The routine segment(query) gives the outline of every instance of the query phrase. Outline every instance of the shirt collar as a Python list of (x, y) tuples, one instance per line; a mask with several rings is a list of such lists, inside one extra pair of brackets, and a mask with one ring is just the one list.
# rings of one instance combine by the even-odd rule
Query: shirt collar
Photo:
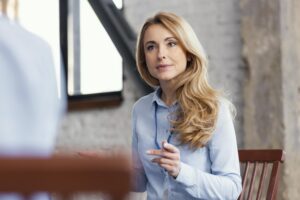
[(157, 102), (162, 101), (160, 98), (161, 92), (161, 88), (159, 87), (157, 87), (153, 93), (152, 102), (155, 103), (153, 102), (159, 103)]
[[(163, 102), (161, 98), (161, 94), (162, 92), (161, 87), (157, 87), (159, 88), (156, 88), (153, 95), (152, 101), (153, 105), (155, 103), (160, 106), (167, 107), (169, 107)], [(170, 106), (171, 107), (175, 106), (177, 107), (178, 105), (178, 101), (175, 102), (175, 103)]]

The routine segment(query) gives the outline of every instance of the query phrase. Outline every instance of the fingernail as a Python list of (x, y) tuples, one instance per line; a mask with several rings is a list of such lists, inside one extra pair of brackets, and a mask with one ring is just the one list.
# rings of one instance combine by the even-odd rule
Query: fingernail
[(146, 153), (147, 154), (151, 154), (151, 150), (147, 150)]

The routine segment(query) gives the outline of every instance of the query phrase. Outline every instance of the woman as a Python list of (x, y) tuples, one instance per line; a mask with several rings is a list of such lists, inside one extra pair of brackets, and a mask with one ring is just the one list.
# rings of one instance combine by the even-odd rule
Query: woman
[(143, 97), (136, 102), (133, 109), (133, 128), (132, 145), (135, 177), (134, 182), (134, 191), (139, 192), (147, 191), (147, 200), (168, 199), (237, 199), (241, 190), (241, 181), (238, 154), (235, 133), (229, 107), (230, 103), (220, 96), (220, 94), (209, 85), (207, 79), (207, 61), (203, 49), (190, 25), (183, 19), (171, 13), (161, 12), (146, 21), (141, 30), (138, 38), (136, 58), (139, 73), (148, 84), (157, 89), (152, 93)]

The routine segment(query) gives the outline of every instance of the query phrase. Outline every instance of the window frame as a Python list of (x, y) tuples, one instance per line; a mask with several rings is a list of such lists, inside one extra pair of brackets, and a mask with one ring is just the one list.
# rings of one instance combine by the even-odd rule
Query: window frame
[[(140, 77), (136, 68), (135, 53), (136, 40), (137, 36), (131, 28), (125, 18), (122, 10), (118, 9), (112, 0), (88, 0), (89, 3), (100, 21), (112, 40), (113, 43), (123, 59), (123, 66), (129, 66), (130, 72), (133, 73), (134, 80), (145, 93), (149, 92), (154, 90), (144, 82)], [(68, 106), (69, 110), (99, 107), (119, 106), (123, 101), (122, 90), (117, 92), (107, 92), (94, 94), (74, 95), (70, 96), (67, 91), (68, 99)], [(67, 19), (68, 15), (68, 0), (59, 1), (60, 25), (60, 42), (65, 72), (66, 87), (68, 87), (68, 79), (67, 75), (68, 65), (68, 33), (67, 31), (68, 23)], [(124, 80), (124, 68), (123, 70), (123, 82)]]

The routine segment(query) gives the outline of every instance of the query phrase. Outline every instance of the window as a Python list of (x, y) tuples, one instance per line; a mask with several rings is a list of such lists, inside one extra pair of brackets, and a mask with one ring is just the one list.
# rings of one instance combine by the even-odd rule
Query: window
[[(60, 1), (60, 39), (62, 52), (66, 69), (66, 74), (69, 102), (70, 108), (75, 108), (114, 105), (119, 105), (122, 99), (121, 95), (123, 88), (123, 61), (124, 55), (120, 52), (130, 52), (129, 58), (131, 63), (135, 66), (134, 54), (132, 52), (134, 48), (132, 45), (124, 44), (125, 38), (120, 38), (120, 33), (124, 32), (124, 26), (129, 30), (127, 23), (119, 22), (119, 19), (124, 20), (121, 16), (119, 9), (122, 7), (122, 0), (111, 1), (77, 0), (69, 0), (65, 1)], [(117, 24), (111, 24), (111, 18), (116, 16), (120, 17), (112, 21), (122, 24), (121, 31), (115, 31), (110, 28)], [(131, 37), (134, 42), (136, 37), (131, 31), (127, 31)], [(98, 10), (105, 9), (104, 12)], [(127, 48), (124, 50), (124, 45)]]
[[(56, 71), (56, 74), (58, 85), (60, 85), (60, 78), (61, 74), (60, 65), (61, 62), (60, 57), (59, 30), (59, 5), (58, 1), (48, 0), (41, 1), (37, 0), (19, 0), (17, 6), (18, 4), (18, 19), (21, 25), (31, 32), (32, 32), (42, 38), (48, 42), (52, 49)], [(58, 86), (58, 91), (60, 88)]]
[(87, 0), (68, 0), (68, 10), (68, 64), (67, 68), (68, 74), (68, 95), (72, 96), (81, 95), (85, 95), (116, 92), (122, 91), (123, 86), (122, 83), (122, 59), (110, 37), (97, 17), (96, 14)]
[(75, 108), (114, 105), (119, 105), (122, 99), (123, 81), (123, 62), (129, 67), (137, 84), (146, 91), (153, 90), (141, 80), (136, 69), (134, 52), (136, 40), (136, 36), (133, 32), (122, 14), (122, 0), (107, 0), (103, 1), (87, 0), (18, 0), (14, 0), (18, 3), (19, 9), (19, 21), (27, 29), (43, 38), (51, 45), (55, 61), (58, 84), (61, 76), (60, 71), (61, 63), (64, 63), (67, 86), (67, 90), (70, 109)]

